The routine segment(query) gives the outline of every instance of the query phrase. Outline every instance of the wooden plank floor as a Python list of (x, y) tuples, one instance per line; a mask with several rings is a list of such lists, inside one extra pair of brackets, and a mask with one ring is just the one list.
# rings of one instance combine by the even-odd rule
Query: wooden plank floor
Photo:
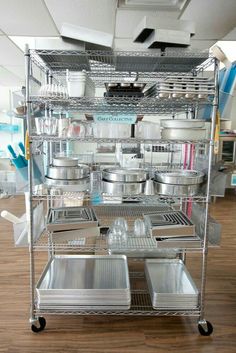
[[(223, 224), (223, 235), (220, 249), (210, 249), (209, 254), (206, 311), (206, 318), (214, 324), (214, 334), (210, 337), (201, 337), (198, 332), (195, 318), (145, 317), (73, 317), (51, 316), (47, 317), (47, 329), (39, 334), (32, 333), (28, 324), (29, 310), (29, 292), (28, 288), (29, 278), (27, 249), (14, 249), (13, 244), (11, 224), (1, 219), (0, 226), (0, 352), (9, 353), (49, 353), (53, 352), (116, 353), (146, 353), (163, 352), (194, 353), (200, 352), (209, 353), (236, 353), (236, 263), (235, 259), (236, 247), (236, 196), (233, 195), (224, 199), (218, 199), (216, 204), (211, 207), (211, 213), (217, 220)], [(13, 198), (8, 200), (0, 200), (0, 211), (5, 208), (19, 215), (23, 212), (23, 198)], [(192, 255), (187, 262), (192, 274), (197, 282), (199, 281), (199, 262), (196, 255)], [(44, 265), (47, 255), (43, 253), (37, 253), (38, 273), (40, 273), (40, 267)]]

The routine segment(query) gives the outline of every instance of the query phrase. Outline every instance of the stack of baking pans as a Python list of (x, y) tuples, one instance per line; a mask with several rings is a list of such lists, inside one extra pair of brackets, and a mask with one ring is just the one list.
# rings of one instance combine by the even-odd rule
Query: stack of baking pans
[(145, 272), (148, 286), (152, 302), (153, 309), (169, 309), (173, 310), (196, 309), (198, 305), (198, 291), (190, 275), (182, 261), (178, 259), (147, 259), (145, 262)]
[(85, 310), (124, 310), (129, 309), (131, 301), (129, 278), (128, 273), (127, 258), (122, 255), (98, 256), (100, 255), (59, 255), (51, 259), (47, 265), (36, 287), (37, 299), (37, 308), (43, 310), (49, 309), (62, 310), (74, 309)]
[(47, 170), (47, 174), (45, 177), (46, 183), (49, 187), (60, 188), (64, 189), (68, 191), (86, 191), (89, 187), (89, 174), (90, 170), (88, 166), (83, 164), (78, 164), (78, 159), (71, 157), (57, 157), (53, 159), (53, 164), (48, 166)]
[(167, 170), (163, 171), (156, 171), (154, 174), (154, 188), (156, 193), (158, 194), (175, 196), (179, 197), (180, 196), (193, 196), (199, 194), (200, 185), (203, 181), (204, 177), (204, 173), (194, 170)]
[(192, 140), (196, 141), (204, 139), (208, 138), (207, 137), (205, 125), (205, 121), (204, 120), (196, 119), (163, 119), (160, 121), (160, 125), (162, 129), (161, 131), (161, 135), (162, 139), (181, 140)]
[(108, 194), (115, 195), (136, 195), (144, 193), (145, 189), (146, 181), (149, 177), (148, 171), (144, 169), (122, 168), (107, 168), (102, 171), (103, 185), (103, 191)]

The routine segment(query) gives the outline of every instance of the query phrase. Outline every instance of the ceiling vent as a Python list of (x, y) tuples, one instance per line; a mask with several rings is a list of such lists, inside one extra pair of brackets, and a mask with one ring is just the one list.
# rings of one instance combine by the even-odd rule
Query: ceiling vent
[(130, 8), (134, 10), (134, 9), (138, 9), (142, 10), (143, 9), (147, 10), (166, 11), (177, 11), (181, 10), (187, 1), (188, 0), (119, 0), (119, 8), (126, 8), (126, 9)]

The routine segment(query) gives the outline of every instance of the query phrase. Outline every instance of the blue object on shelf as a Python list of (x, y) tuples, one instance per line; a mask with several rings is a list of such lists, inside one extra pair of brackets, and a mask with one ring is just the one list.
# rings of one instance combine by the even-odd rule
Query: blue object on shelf
[(0, 123), (0, 131), (10, 133), (18, 133), (20, 129), (18, 125), (14, 125), (8, 124)]
[(22, 142), (18, 142), (20, 143), (18, 145), (24, 156), (25, 156), (25, 148)]
[(11, 160), (13, 164), (14, 164), (17, 169), (21, 169), (22, 168), (27, 167), (28, 164), (25, 158), (21, 155), (20, 154), (17, 156), (14, 150), (11, 145), (8, 145), (7, 147), (13, 158)]

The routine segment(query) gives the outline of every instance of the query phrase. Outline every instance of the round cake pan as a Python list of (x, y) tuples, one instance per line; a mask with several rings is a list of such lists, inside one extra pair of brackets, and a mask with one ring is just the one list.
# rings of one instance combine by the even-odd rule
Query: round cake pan
[(190, 128), (164, 128), (161, 133), (161, 135), (162, 139), (179, 140), (187, 140), (185, 141), (192, 140), (196, 140), (194, 141), (205, 139), (206, 137), (206, 129), (198, 128), (194, 128), (188, 129)]
[(77, 180), (67, 180), (51, 179), (46, 176), (45, 179), (45, 183), (48, 187), (59, 188), (66, 191), (67, 190), (68, 192), (70, 188), (70, 191), (85, 191), (89, 189), (89, 178), (85, 178)]
[(75, 179), (81, 179), (87, 177), (89, 174), (89, 167), (85, 165), (79, 165), (75, 167), (69, 167), (49, 166), (47, 169), (47, 177), (54, 179), (66, 180), (66, 179), (70, 180)]
[(203, 128), (205, 125), (205, 121), (203, 120), (197, 119), (193, 120), (181, 119), (162, 119), (160, 122), (161, 127), (166, 128)]
[(103, 192), (108, 194), (116, 196), (119, 195), (136, 195), (143, 194), (145, 190), (145, 182), (135, 183), (127, 183), (111, 182), (103, 180)]
[(53, 166), (60, 167), (76, 167), (78, 164), (78, 158), (70, 157), (54, 157), (53, 160)]
[(149, 177), (149, 172), (143, 169), (125, 168), (107, 168), (102, 171), (102, 177), (107, 181), (116, 182), (133, 183), (146, 181)]
[(174, 197), (189, 196), (193, 196), (198, 194), (199, 192), (199, 184), (191, 185), (179, 185), (167, 184), (161, 183), (154, 181), (154, 187), (155, 193), (163, 195), (173, 196)]
[(168, 170), (166, 171), (155, 171), (154, 176), (155, 181), (162, 183), (168, 184), (181, 185), (190, 185), (199, 184), (203, 182), (204, 177), (204, 173), (194, 170)]

